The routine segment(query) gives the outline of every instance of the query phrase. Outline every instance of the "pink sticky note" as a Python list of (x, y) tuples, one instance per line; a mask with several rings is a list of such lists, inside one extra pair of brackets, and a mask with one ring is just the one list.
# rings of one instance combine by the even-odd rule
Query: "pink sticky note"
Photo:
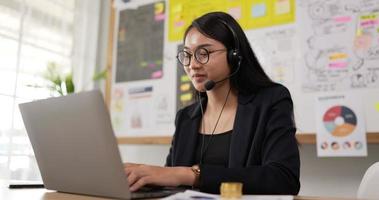
[(174, 22), (174, 26), (176, 27), (179, 27), (184, 26), (185, 23), (184, 20), (182, 20)]
[(376, 25), (379, 24), (379, 21), (377, 19), (373, 19), (371, 20), (367, 20), (360, 23), (360, 26), (363, 27), (371, 27)]
[(157, 14), (157, 16), (156, 14), (154, 18), (155, 20), (156, 21), (163, 21), (165, 19), (165, 15), (163, 14)]
[(334, 20), (335, 22), (340, 23), (346, 23), (351, 21), (351, 16), (337, 16), (339, 17), (335, 17)]
[(156, 65), (155, 63), (149, 63), (148, 66), (149, 68), (153, 68), (157, 66)]
[(329, 68), (344, 68), (348, 65), (347, 62), (333, 62), (335, 63), (331, 63), (329, 64)]
[(241, 18), (241, 7), (232, 7), (234, 8), (230, 8), (228, 11), (228, 13), (232, 16), (237, 20)]
[(152, 73), (151, 78), (156, 79), (160, 78), (164, 75), (163, 74), (162, 70), (158, 70), (160, 71), (156, 71)]

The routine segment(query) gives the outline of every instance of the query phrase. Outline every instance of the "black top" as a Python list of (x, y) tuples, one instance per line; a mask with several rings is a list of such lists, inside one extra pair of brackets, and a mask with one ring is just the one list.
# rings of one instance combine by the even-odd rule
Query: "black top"
[[(230, 140), (228, 166), (206, 164), (200, 165), (201, 174), (199, 180), (199, 189), (204, 192), (219, 193), (220, 184), (223, 182), (243, 182), (243, 194), (286, 194), (297, 195), (300, 189), (300, 163), (299, 152), (295, 135), (296, 129), (293, 116), (293, 103), (288, 89), (280, 84), (262, 89), (254, 93), (246, 95), (239, 92), (237, 110)], [(201, 123), (202, 116), (199, 103), (195, 103), (178, 111), (176, 116), (175, 123), (176, 127), (169, 153), (166, 160), (166, 166), (186, 166), (190, 167), (196, 164), (196, 156), (197, 142), (199, 135), (198, 131)], [(207, 98), (203, 98), (202, 105), (206, 105)]]
[[(226, 132), (212, 135), (208, 134), (203, 134), (199, 133), (201, 137), (198, 137), (196, 155), (196, 162), (199, 163), (213, 165), (218, 165), (226, 167), (228, 166), (229, 155), (230, 141), (232, 130)], [(201, 156), (201, 149), (203, 152), (203, 157), (202, 162), (200, 162)], [(202, 143), (202, 142), (204, 138), (204, 143)], [(203, 149), (202, 147), (203, 144)]]

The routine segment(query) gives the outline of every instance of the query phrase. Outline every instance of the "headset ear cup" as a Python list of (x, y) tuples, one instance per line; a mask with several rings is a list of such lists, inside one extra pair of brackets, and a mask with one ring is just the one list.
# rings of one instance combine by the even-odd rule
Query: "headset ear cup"
[(235, 67), (238, 65), (239, 59), (239, 52), (235, 49), (228, 51), (227, 59), (229, 64), (230, 65), (234, 68)]

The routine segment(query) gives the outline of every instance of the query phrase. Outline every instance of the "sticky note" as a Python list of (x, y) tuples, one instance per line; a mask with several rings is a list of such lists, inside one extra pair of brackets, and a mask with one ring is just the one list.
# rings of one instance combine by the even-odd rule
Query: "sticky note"
[(356, 32), (357, 37), (358, 36), (361, 36), (362, 34), (362, 29), (360, 28), (358, 28)]
[(150, 68), (155, 68), (156, 66), (156, 64), (154, 63), (149, 63), (148, 66)]
[(160, 3), (156, 3), (154, 6), (155, 15), (164, 14), (164, 3), (162, 2), (158, 2)]
[(162, 70), (158, 70), (160, 71), (156, 71), (152, 73), (151, 78), (158, 79), (156, 78), (160, 78), (164, 75), (163, 74)]
[(378, 16), (374, 13), (370, 13), (372, 14), (363, 15), (359, 18), (362, 20), (365, 20), (376, 19)]
[(117, 100), (119, 101), (115, 101), (114, 104), (114, 110), (117, 112), (122, 112), (124, 110), (124, 106), (123, 101)]
[(184, 83), (186, 84), (181, 84), (180, 89), (182, 92), (188, 91), (190, 88), (190, 83)]
[(185, 102), (183, 101), (188, 101), (192, 99), (192, 94), (191, 93), (188, 93), (180, 95), (180, 101)]
[(375, 105), (375, 109), (378, 113), (379, 111), (379, 102), (376, 102)]
[(347, 58), (349, 56), (345, 53), (332, 53), (329, 57), (330, 60), (334, 60), (343, 59)]
[(351, 16), (337, 16), (339, 17), (335, 17), (334, 20), (335, 22), (340, 23), (346, 23), (351, 21), (352, 20)]
[(277, 0), (275, 4), (275, 11), (276, 15), (280, 15), (289, 13), (290, 11), (290, 1), (288, 0)]
[(348, 63), (346, 62), (332, 62), (334, 63), (329, 63), (329, 68), (344, 68), (348, 66)]
[(367, 27), (372, 27), (378, 24), (379, 22), (378, 20), (374, 19), (372, 20), (366, 20), (361, 22), (360, 25), (362, 27), (369, 28)]
[(155, 9), (154, 8), (155, 18), (154, 16), (155, 21), (161, 21), (165, 19), (164, 8), (164, 3), (160, 2), (161, 3), (157, 3), (154, 5)]
[(118, 36), (120, 42), (124, 42), (126, 38), (126, 29), (125, 28), (121, 28), (119, 31)]
[(174, 13), (178, 13), (182, 12), (183, 8), (182, 4), (178, 4), (178, 5), (173, 6), (172, 11)]
[(185, 25), (185, 21), (181, 20), (179, 21), (175, 21), (174, 24), (175, 27), (181, 27)]
[(161, 65), (162, 64), (162, 60), (156, 60), (155, 63), (157, 65)]
[(124, 94), (123, 90), (119, 89), (115, 89), (114, 91), (114, 95), (113, 95), (116, 99), (120, 99), (123, 98)]
[(141, 63), (140, 61), (140, 66), (143, 67), (147, 67), (148, 65), (148, 63), (144, 61), (142, 61)]
[(230, 8), (228, 11), (228, 13), (232, 16), (237, 20), (241, 18), (241, 7), (233, 7), (235, 8)]
[(155, 15), (154, 19), (156, 20), (154, 21), (163, 21), (165, 19), (165, 15), (163, 14), (157, 14), (159, 15)]
[(182, 75), (180, 79), (181, 79), (181, 82), (189, 82), (190, 80), (188, 76), (186, 75)]
[(258, 4), (253, 5), (252, 9), (251, 10), (251, 16), (255, 18), (265, 16), (266, 14), (266, 4), (262, 3)]

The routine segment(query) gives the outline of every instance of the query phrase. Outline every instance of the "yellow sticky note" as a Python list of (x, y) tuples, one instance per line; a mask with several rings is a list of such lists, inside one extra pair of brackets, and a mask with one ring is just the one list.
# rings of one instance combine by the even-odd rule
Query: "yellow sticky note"
[(178, 4), (178, 5), (173, 6), (172, 11), (174, 13), (178, 13), (182, 12), (183, 9), (182, 4)]
[(362, 29), (360, 28), (358, 28), (356, 32), (356, 36), (361, 36), (362, 34)]
[(378, 101), (375, 105), (375, 108), (378, 113), (379, 111), (379, 103)]
[(192, 94), (191, 93), (188, 93), (180, 95), (180, 101), (183, 102), (188, 101), (192, 99)]
[(182, 75), (181, 78), (181, 82), (189, 82), (190, 80), (188, 76), (186, 75)]
[(154, 11), (155, 9), (155, 15), (161, 14), (164, 13), (164, 3), (161, 2), (157, 3), (156, 3), (154, 7), (155, 7)]
[(180, 90), (183, 92), (190, 90), (190, 83), (184, 83), (186, 84), (182, 84), (180, 87)]
[(335, 60), (344, 59), (348, 57), (349, 56), (345, 53), (343, 53), (335, 52), (337, 53), (333, 53), (329, 55), (329, 59), (331, 60)]
[(142, 61), (141, 63), (140, 61), (140, 66), (143, 67), (143, 68), (148, 66), (148, 63), (144, 61)]

